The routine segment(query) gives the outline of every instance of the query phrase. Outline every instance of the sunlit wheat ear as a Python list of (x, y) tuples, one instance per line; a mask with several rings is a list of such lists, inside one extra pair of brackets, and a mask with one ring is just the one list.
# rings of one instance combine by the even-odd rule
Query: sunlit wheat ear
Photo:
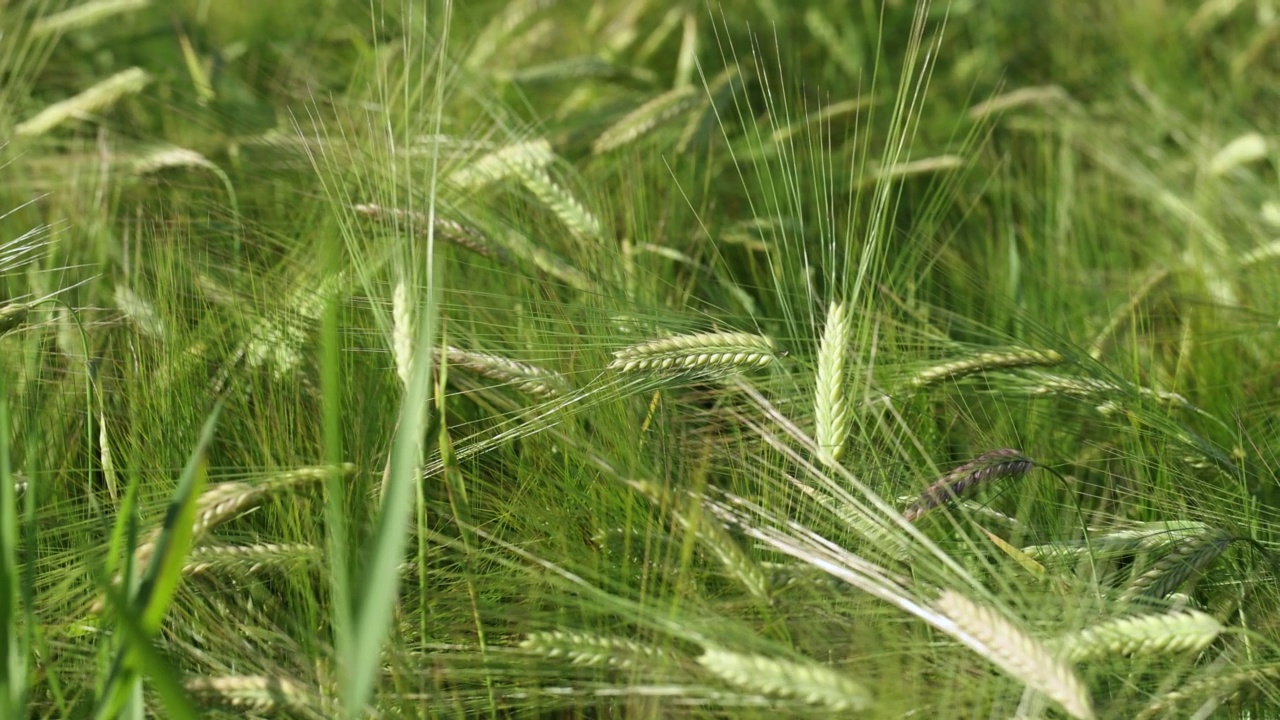
[(818, 365), (816, 379), (815, 415), (816, 421), (815, 439), (827, 462), (836, 463), (841, 458), (850, 429), (848, 382), (845, 373), (847, 353), (852, 339), (852, 329), (843, 302), (833, 302), (829, 307), (818, 351)]
[(725, 682), (739, 688), (777, 697), (794, 698), (835, 711), (856, 711), (868, 709), (873, 704), (873, 696), (866, 687), (846, 676), (817, 663), (778, 659), (755, 654), (740, 653), (709, 646), (697, 660), (702, 666)]
[(544, 8), (554, 4), (556, 0), (512, 0), (506, 7), (492, 16), (489, 22), (472, 43), (472, 48), (465, 61), (465, 67), (474, 70), (480, 70), (490, 61), (506, 39), (529, 18)]
[(1057, 658), (1043, 645), (993, 609), (979, 605), (968, 598), (952, 590), (946, 590), (935, 604), (936, 609), (957, 625), (967, 637), (963, 639), (968, 646), (1013, 677), (1058, 703), (1073, 717), (1083, 720), (1095, 717), (1087, 690), (1069, 666)]
[(974, 460), (959, 467), (935, 481), (904, 512), (904, 519), (913, 523), (930, 510), (950, 502), (985, 483), (997, 479), (1023, 476), (1035, 466), (1034, 462), (1013, 449), (999, 449), (985, 453)]
[(94, 26), (117, 15), (145, 8), (150, 4), (151, 0), (90, 0), (62, 11), (39, 15), (32, 24), (29, 32), (31, 37), (39, 37), (66, 33), (72, 30)]
[(447, 180), (460, 191), (475, 190), (492, 183), (512, 176), (519, 172), (528, 172), (542, 169), (554, 161), (555, 155), (549, 141), (545, 139), (537, 139), (504, 147), (487, 155), (481, 157), (465, 167), (455, 170)]
[(571, 387), (566, 379), (559, 373), (532, 365), (515, 361), (495, 355), (448, 347), (445, 354), (450, 370), (460, 369), (513, 388), (527, 395), (548, 398), (559, 397)]
[[(510, 263), (510, 258), (506, 251), (497, 245), (479, 228), (436, 215), (433, 224), (436, 238), (483, 256)], [(352, 210), (361, 215), (393, 227), (402, 227), (424, 234), (430, 217), (425, 213), (387, 207), (372, 203), (362, 203), (352, 206)]]
[(1195, 610), (1184, 610), (1170, 613), (1123, 617), (1100, 623), (1057, 639), (1051, 644), (1067, 662), (1076, 663), (1110, 655), (1150, 655), (1200, 651), (1214, 641), (1224, 628), (1214, 617)]
[(414, 346), (413, 331), (414, 326), (412, 301), (406, 282), (402, 279), (397, 282), (393, 294), (393, 306), (392, 310), (393, 326), (392, 349), (397, 372), (405, 388), (409, 387)]
[(114, 294), (115, 304), (142, 334), (157, 340), (166, 340), (168, 335), (167, 329), (163, 320), (150, 302), (126, 286), (117, 284)]
[(972, 357), (963, 358), (949, 361), (929, 367), (915, 374), (906, 381), (907, 386), (914, 389), (920, 389), (946, 381), (984, 372), (1036, 366), (1051, 366), (1060, 364), (1065, 361), (1062, 355), (1052, 350), (1040, 350), (1025, 348), (1018, 348), (1013, 350), (985, 352)]
[(319, 699), (308, 689), (296, 681), (275, 675), (271, 676), (216, 676), (190, 678), (184, 684), (186, 691), (206, 704), (215, 704), (255, 712), (312, 710), (315, 714), (321, 710)]
[(1205, 569), (1225, 551), (1232, 541), (1232, 537), (1223, 531), (1214, 529), (1203, 534), (1182, 539), (1167, 553), (1131, 581), (1120, 596), (1121, 602), (1132, 602), (1144, 599), (1162, 599), (1180, 588), (1191, 578)]
[(151, 76), (140, 68), (134, 67), (116, 74), (98, 83), (75, 96), (49, 106), (33, 117), (14, 127), (14, 134), (20, 137), (41, 136), (70, 119), (83, 117), (113, 105), (123, 97), (140, 92), (151, 81)]
[(659, 94), (622, 118), (603, 132), (592, 144), (592, 151), (596, 154), (606, 153), (634, 142), (663, 124), (677, 118), (692, 108), (699, 101), (698, 92), (693, 86), (682, 86)]
[(300, 565), (317, 565), (322, 559), (322, 553), (319, 547), (302, 543), (277, 544), (273, 543), (260, 543), (249, 545), (210, 545), (193, 548), (188, 555), (183, 571), (187, 576), (206, 573), (253, 574), (268, 568), (285, 568)]
[(10, 303), (0, 307), (0, 336), (19, 328), (25, 323), (28, 317), (30, 308), (29, 304), (19, 303)]
[(944, 155), (895, 164), (877, 170), (866, 180), (870, 184), (884, 179), (895, 180), (920, 175), (932, 174), (950, 171), (964, 167), (965, 162), (962, 157), (955, 155)]
[(1222, 176), (1240, 166), (1266, 159), (1270, 150), (1267, 139), (1259, 133), (1251, 132), (1234, 139), (1221, 148), (1208, 162), (1207, 169), (1209, 174), (1215, 176)]
[(1225, 701), (1250, 686), (1261, 686), (1265, 683), (1273, 683), (1280, 678), (1280, 664), (1273, 663), (1248, 670), (1229, 674), (1203, 678), (1186, 684), (1157, 698), (1135, 716), (1133, 720), (1151, 720), (1157, 717), (1188, 717), (1187, 713), (1179, 715), (1173, 714), (1182, 704), (1191, 701), (1203, 701), (1210, 698), (1216, 698)]
[(599, 239), (601, 235), (601, 224), (598, 218), (583, 205), (569, 190), (555, 182), (544, 168), (520, 167), (515, 171), (525, 188), (556, 216), (576, 237), (584, 239)]
[(1179, 393), (1158, 390), (1141, 386), (1126, 386), (1110, 381), (1090, 378), (1058, 375), (1040, 371), (1024, 371), (1018, 379), (1017, 388), (1032, 396), (1053, 396), (1068, 397), (1096, 402), (1096, 409), (1104, 415), (1123, 411), (1122, 399), (1133, 393), (1179, 409), (1195, 411), (1200, 410)]
[(519, 645), (522, 649), (551, 658), (563, 658), (576, 665), (617, 667), (625, 669), (668, 664), (675, 658), (665, 650), (623, 638), (576, 632), (555, 631), (530, 633)]
[(725, 370), (765, 367), (776, 361), (773, 340), (756, 334), (733, 332), (712, 332), (674, 336), (627, 347), (616, 351), (608, 368), (623, 373), (645, 372), (652, 373), (672, 373)]
[(1076, 107), (1075, 102), (1063, 87), (1054, 85), (1019, 88), (975, 105), (968, 110), (968, 117), (973, 120), (979, 120), (991, 115), (1026, 107), (1048, 107), (1063, 106)]

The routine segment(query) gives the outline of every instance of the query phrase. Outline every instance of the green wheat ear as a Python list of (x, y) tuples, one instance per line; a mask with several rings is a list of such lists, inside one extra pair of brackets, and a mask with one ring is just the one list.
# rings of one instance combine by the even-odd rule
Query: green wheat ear
[(837, 464), (843, 454), (850, 429), (849, 404), (846, 373), (846, 359), (851, 340), (851, 325), (843, 302), (833, 302), (829, 307), (818, 351), (818, 366), (816, 378), (815, 416), (816, 420), (816, 440), (825, 462)]

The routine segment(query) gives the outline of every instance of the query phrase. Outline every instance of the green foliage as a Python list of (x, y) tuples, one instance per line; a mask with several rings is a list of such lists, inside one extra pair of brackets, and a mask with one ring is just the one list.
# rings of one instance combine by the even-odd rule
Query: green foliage
[(1279, 427), (1280, 317), (1276, 19), (1268, 3), (961, 2), (450, 0), (152, 2), (0, 2), (0, 715), (7, 717), (204, 717), (809, 716), (820, 711), (951, 717), (1275, 717), (1280, 686)]

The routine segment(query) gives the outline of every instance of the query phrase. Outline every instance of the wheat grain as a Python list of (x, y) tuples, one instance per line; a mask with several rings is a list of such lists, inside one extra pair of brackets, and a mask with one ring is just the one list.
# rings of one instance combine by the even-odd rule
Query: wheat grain
[(682, 86), (657, 95), (620, 119), (598, 136), (592, 145), (592, 152), (597, 155), (606, 153), (632, 143), (667, 122), (690, 110), (700, 99), (692, 86)]
[(450, 368), (461, 368), (481, 376), (513, 387), (523, 393), (546, 398), (555, 398), (564, 393), (569, 387), (567, 380), (559, 373), (532, 365), (515, 361), (495, 355), (449, 347), (444, 354)]
[(531, 633), (519, 644), (522, 649), (552, 658), (565, 658), (574, 665), (605, 666), (627, 669), (663, 664), (674, 659), (664, 650), (623, 638), (597, 635), (579, 632), (553, 631)]
[(1069, 666), (1057, 658), (1044, 646), (993, 609), (979, 605), (968, 598), (952, 590), (945, 590), (934, 606), (966, 634), (965, 643), (1010, 675), (1058, 703), (1071, 715), (1081, 720), (1092, 719), (1094, 715), (1087, 690)]
[(795, 698), (836, 711), (859, 711), (869, 708), (873, 701), (870, 691), (859, 683), (844, 675), (811, 661), (786, 660), (754, 654), (739, 653), (715, 647), (707, 647), (698, 659), (699, 664), (724, 681), (737, 687), (778, 697)]
[(1118, 618), (1091, 626), (1056, 640), (1053, 645), (1067, 662), (1076, 663), (1112, 654), (1130, 656), (1200, 651), (1213, 642), (1224, 628), (1214, 617), (1198, 611), (1188, 609), (1170, 613)]
[(909, 522), (914, 522), (930, 510), (944, 504), (949, 503), (963, 494), (988, 481), (1008, 477), (1022, 477), (1034, 467), (1035, 463), (1014, 449), (1000, 449), (988, 452), (948, 473), (931, 484), (904, 512), (904, 518)]
[(614, 360), (608, 365), (609, 369), (626, 373), (643, 371), (680, 372), (741, 368), (757, 368), (767, 366), (776, 360), (773, 340), (764, 336), (738, 332), (711, 332), (676, 336), (655, 340), (621, 349), (614, 353)]
[(1053, 366), (1064, 362), (1063, 356), (1056, 351), (1016, 348), (1009, 350), (984, 352), (972, 357), (948, 361), (925, 369), (912, 376), (906, 383), (910, 388), (919, 389), (945, 381), (994, 370), (1003, 370), (1035, 366)]
[(815, 416), (816, 420), (815, 439), (827, 462), (834, 464), (840, 460), (850, 430), (848, 383), (845, 374), (846, 359), (852, 333), (851, 323), (842, 302), (832, 302), (829, 308), (818, 352), (818, 366), (816, 376)]
[(49, 106), (33, 117), (14, 127), (14, 134), (20, 137), (30, 137), (42, 135), (72, 118), (83, 117), (114, 104), (126, 95), (139, 93), (150, 81), (152, 77), (140, 68), (134, 67), (118, 73), (98, 83), (75, 96)]

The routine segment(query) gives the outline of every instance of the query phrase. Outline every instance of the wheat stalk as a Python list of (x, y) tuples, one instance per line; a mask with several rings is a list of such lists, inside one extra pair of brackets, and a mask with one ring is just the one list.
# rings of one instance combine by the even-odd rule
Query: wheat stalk
[(608, 369), (625, 373), (648, 371), (681, 372), (736, 368), (765, 367), (776, 359), (773, 340), (763, 336), (738, 332), (709, 332), (669, 337), (627, 347), (616, 351)]
[(846, 359), (852, 333), (851, 323), (842, 302), (833, 302), (829, 307), (818, 352), (818, 367), (816, 377), (815, 415), (816, 421), (815, 439), (827, 462), (833, 464), (840, 460), (850, 431), (848, 385), (845, 373)]
[(937, 610), (951, 620), (965, 634), (959, 638), (971, 648), (1012, 676), (1059, 704), (1072, 716), (1081, 720), (1095, 718), (1087, 690), (1069, 666), (1056, 657), (1043, 645), (993, 609), (979, 605), (961, 594), (947, 589), (935, 603)]
[(1036, 465), (1019, 451), (1011, 449), (999, 449), (990, 451), (944, 475), (929, 486), (904, 512), (904, 518), (909, 522), (914, 522), (932, 509), (950, 502), (985, 482), (1006, 477), (1022, 477)]
[(1054, 366), (1064, 362), (1064, 357), (1056, 351), (1024, 348), (1018, 348), (1010, 350), (984, 352), (972, 357), (952, 360), (926, 368), (908, 379), (906, 385), (914, 389), (920, 389), (945, 381), (994, 370), (1004, 370), (1036, 366)]
[(686, 112), (696, 104), (699, 99), (693, 86), (687, 85), (669, 90), (654, 97), (623, 117), (603, 132), (592, 144), (592, 152), (597, 155), (612, 151), (635, 141), (664, 123)]
[(1089, 356), (1095, 360), (1100, 360), (1108, 344), (1122, 324), (1128, 320), (1151, 292), (1170, 276), (1170, 271), (1165, 268), (1157, 268), (1143, 282), (1133, 294), (1125, 305), (1112, 314), (1108, 322), (1096, 337), (1090, 347)]
[(661, 664), (672, 660), (672, 656), (664, 650), (623, 638), (597, 635), (579, 632), (554, 631), (530, 633), (519, 645), (522, 649), (552, 658), (566, 658), (572, 665), (605, 666), (627, 669)]
[(870, 691), (859, 683), (844, 675), (811, 661), (786, 660), (759, 655), (735, 652), (715, 647), (706, 647), (697, 661), (711, 673), (728, 683), (737, 687), (778, 697), (797, 698), (814, 705), (819, 705), (835, 711), (860, 711), (869, 708), (874, 700)]
[(523, 393), (546, 398), (555, 398), (566, 392), (570, 385), (562, 375), (553, 371), (490, 354), (464, 350), (454, 347), (448, 347), (443, 355), (451, 368), (461, 368), (483, 377), (509, 385)]
[(132, 67), (103, 80), (73, 97), (50, 105), (33, 117), (14, 127), (14, 134), (20, 137), (30, 137), (42, 135), (70, 119), (89, 115), (114, 104), (124, 96), (140, 92), (151, 81), (151, 76), (140, 68)]
[(1214, 617), (1198, 611), (1188, 609), (1170, 613), (1118, 618), (1091, 626), (1057, 639), (1053, 645), (1067, 662), (1076, 663), (1112, 654), (1130, 656), (1200, 651), (1214, 641), (1224, 628)]

